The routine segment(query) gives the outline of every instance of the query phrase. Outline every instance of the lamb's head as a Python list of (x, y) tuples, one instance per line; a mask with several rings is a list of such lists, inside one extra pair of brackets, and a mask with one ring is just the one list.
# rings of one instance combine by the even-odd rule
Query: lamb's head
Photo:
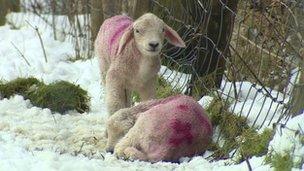
[(172, 44), (178, 47), (185, 47), (185, 43), (181, 38), (176, 31), (175, 31), (170, 27), (162, 20), (155, 15), (151, 13), (146, 13), (135, 21), (127, 30), (123, 35), (120, 41), (118, 53), (122, 52), (126, 44), (132, 39), (133, 39), (139, 51), (145, 56), (155, 56), (159, 55), (164, 43), (164, 39), (166, 39)]

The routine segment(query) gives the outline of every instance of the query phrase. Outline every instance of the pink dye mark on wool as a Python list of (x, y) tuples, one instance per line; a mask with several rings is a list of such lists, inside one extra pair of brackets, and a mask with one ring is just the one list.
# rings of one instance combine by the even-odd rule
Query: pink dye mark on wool
[(132, 21), (129, 17), (123, 16), (122, 17), (116, 20), (116, 21), (118, 24), (116, 27), (114, 34), (112, 36), (109, 41), (109, 49), (111, 54), (115, 53), (113, 51), (118, 49), (118, 44), (117, 47), (116, 46), (114, 50), (113, 47), (114, 49), (114, 44), (117, 42), (119, 42), (119, 40), (128, 28), (132, 23)]
[(191, 133), (191, 126), (193, 126), (189, 123), (180, 121), (181, 120), (174, 120), (174, 121), (171, 126), (174, 131), (174, 132), (170, 139), (169, 140), (169, 144), (170, 144), (176, 147), (184, 143), (191, 144), (193, 140), (194, 137), (193, 136)]
[(198, 110), (200, 109), (196, 107), (194, 108), (193, 109), (194, 113), (195, 113), (203, 127), (203, 128), (207, 130), (206, 132), (209, 134), (212, 134), (212, 129), (211, 125), (208, 121), (208, 118), (205, 116), (203, 114), (201, 110)]
[(178, 105), (177, 108), (181, 110), (185, 111), (189, 110), (189, 106), (185, 105)]

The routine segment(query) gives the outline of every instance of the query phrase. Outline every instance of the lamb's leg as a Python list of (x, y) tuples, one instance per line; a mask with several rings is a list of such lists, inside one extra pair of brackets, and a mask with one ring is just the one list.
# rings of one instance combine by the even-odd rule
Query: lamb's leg
[(139, 91), (140, 97), (141, 97), (141, 101), (145, 101), (153, 99), (155, 99), (156, 95), (156, 90), (155, 79), (151, 79), (151, 81), (150, 81), (145, 84), (146, 86), (141, 88)]
[(106, 84), (106, 75), (109, 68), (109, 64), (110, 64), (108, 60), (107, 61), (108, 57), (105, 54), (107, 53), (103, 52), (103, 49), (100, 49), (100, 46), (98, 46), (98, 42), (96, 40), (95, 45), (95, 53), (98, 57), (100, 72), (101, 78), (101, 82), (104, 87)]
[(101, 81), (102, 85), (105, 86), (106, 84), (106, 76), (108, 69), (109, 64), (107, 63), (106, 59), (105, 59), (101, 57), (99, 60), (100, 69)]
[(112, 152), (114, 147), (119, 140), (120, 139), (125, 135), (134, 124), (136, 122), (136, 118), (140, 115), (140, 113), (144, 112), (148, 110), (152, 107), (162, 102), (163, 100), (164, 99), (160, 100), (153, 100), (141, 103), (136, 106), (135, 106), (128, 108), (121, 109), (113, 114), (108, 120), (107, 123), (107, 128), (106, 132), (108, 140), (107, 142), (106, 151), (111, 152)]
[(126, 92), (126, 104), (127, 106), (125, 107), (131, 107), (132, 103), (131, 91), (127, 89), (125, 90)]
[(124, 81), (120, 76), (118, 71), (111, 71), (109, 70), (106, 77), (106, 104), (109, 116), (113, 114), (120, 109), (127, 107), (126, 100), (125, 101), (126, 98), (125, 87), (123, 83)]
[(124, 151), (126, 157), (131, 160), (143, 160), (143, 161), (147, 160), (147, 159), (146, 155), (137, 149), (138, 148), (132, 147), (127, 147)]
[(130, 159), (137, 160), (135, 159), (145, 160), (147, 156), (136, 148), (138, 141), (138, 127), (134, 126), (129, 131), (117, 144), (114, 149), (114, 154), (119, 158), (126, 159)]
[(108, 119), (107, 124), (108, 142), (107, 140), (106, 151), (109, 152), (113, 152), (114, 147), (117, 143), (129, 130), (134, 125), (135, 121), (136, 120), (135, 115), (132, 114), (132, 110), (130, 108), (126, 108), (120, 110), (115, 113)]

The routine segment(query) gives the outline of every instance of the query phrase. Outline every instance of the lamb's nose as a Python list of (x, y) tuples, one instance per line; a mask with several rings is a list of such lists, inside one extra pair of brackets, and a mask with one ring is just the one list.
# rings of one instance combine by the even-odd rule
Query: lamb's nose
[(159, 45), (159, 43), (150, 42), (149, 45), (151, 47), (154, 49), (158, 47)]

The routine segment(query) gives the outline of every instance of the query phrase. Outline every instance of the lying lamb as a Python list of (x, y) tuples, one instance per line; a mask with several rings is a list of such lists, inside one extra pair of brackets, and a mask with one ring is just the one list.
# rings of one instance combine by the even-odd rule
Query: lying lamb
[(161, 161), (178, 161), (179, 158), (188, 156), (189, 157), (196, 155), (201, 154), (206, 150), (207, 146), (211, 140), (212, 134), (212, 126), (202, 107), (191, 97), (182, 95), (178, 95), (163, 99), (143, 102), (134, 107), (122, 109), (118, 111), (110, 117), (107, 123), (108, 139), (106, 149), (109, 152), (114, 151), (117, 156), (121, 158), (154, 162)]
[(179, 47), (185, 47), (185, 43), (176, 32), (155, 15), (150, 13), (146, 13), (135, 21), (124, 15), (115, 16), (104, 21), (101, 27), (95, 42), (95, 48), (100, 60), (100, 67), (102, 79), (102, 83), (106, 86), (106, 98), (107, 110), (110, 115), (122, 108), (130, 107), (130, 91), (137, 91), (143, 101), (155, 98), (155, 84), (160, 67), (160, 52), (163, 46), (164, 38), (165, 38), (172, 44)]

